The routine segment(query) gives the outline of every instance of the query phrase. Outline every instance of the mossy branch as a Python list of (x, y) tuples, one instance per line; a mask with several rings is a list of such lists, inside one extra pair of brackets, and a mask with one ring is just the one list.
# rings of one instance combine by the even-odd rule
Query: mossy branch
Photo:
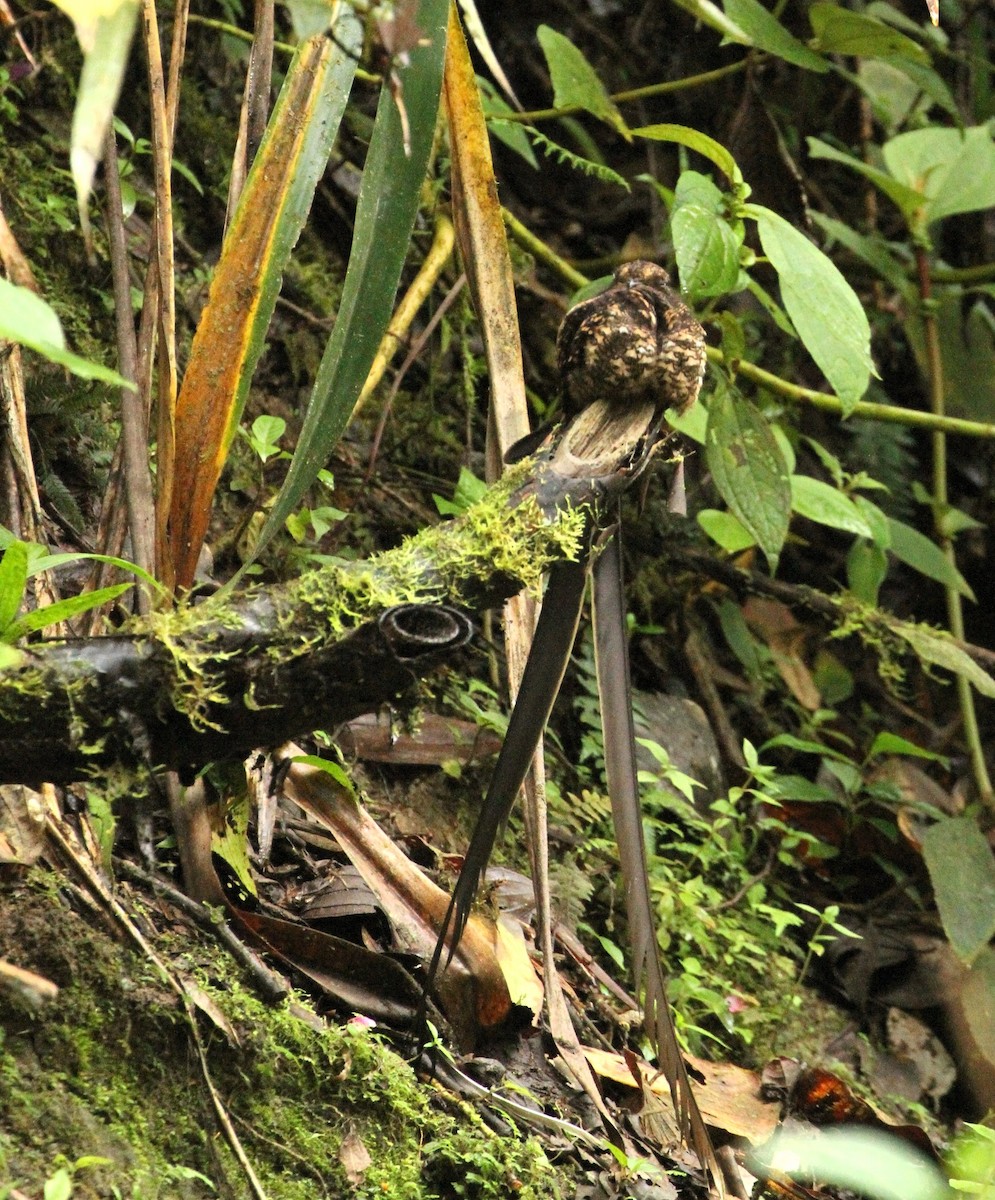
[(195, 770), (210, 761), (243, 757), (257, 746), (275, 744), (318, 728), (330, 728), (397, 696), (468, 640), (474, 629), (468, 616), (500, 603), (523, 588), (539, 591), (544, 572), (556, 561), (575, 560), (604, 500), (632, 482), (632, 446), (586, 472), (560, 474), (557, 446), (513, 469), (482, 500), (457, 519), (424, 530), (395, 549), (362, 562), (330, 564), (287, 584), (157, 613), (116, 636), (34, 643), (23, 646), (20, 661), (0, 673), (0, 782), (67, 782), (115, 766)]

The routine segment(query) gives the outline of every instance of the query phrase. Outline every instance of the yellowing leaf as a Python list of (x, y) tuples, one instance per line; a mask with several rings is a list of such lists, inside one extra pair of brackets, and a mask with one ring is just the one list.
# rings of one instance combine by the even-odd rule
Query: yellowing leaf
[(338, 23), (336, 35), (344, 49), (322, 35), (303, 43), (295, 57), (237, 207), (211, 285), (208, 301), (194, 336), (190, 359), (176, 405), (175, 475), (170, 512), (171, 553), (179, 586), (190, 585), (208, 521), (214, 490), (240, 418), (251, 379), (262, 348), (286, 263), (302, 228), (344, 110), (356, 64), (353, 54), (360, 43), (361, 27), (351, 11)]
[(453, 214), (461, 255), (481, 328), (490, 372), (491, 403), (495, 417), (501, 456), (528, 431), (528, 417), (513, 277), (480, 96), (463, 34), (455, 13), (451, 8), (444, 80), (444, 96), (450, 132), (453, 187)]

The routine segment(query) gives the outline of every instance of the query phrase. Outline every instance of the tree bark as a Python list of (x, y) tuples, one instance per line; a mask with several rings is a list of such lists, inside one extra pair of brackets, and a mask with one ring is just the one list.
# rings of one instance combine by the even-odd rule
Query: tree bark
[(430, 528), (366, 562), (328, 565), (286, 584), (153, 614), (119, 635), (32, 643), (21, 647), (22, 660), (0, 674), (0, 781), (64, 783), (94, 776), (113, 766), (170, 768), (188, 775), (208, 762), (242, 758), (252, 750), (346, 721), (402, 694), (469, 640), (473, 632), (472, 616), (525, 588), (539, 590), (543, 573), (553, 562), (583, 556), (600, 516), (644, 468), (657, 443), (650, 410), (635, 409), (619, 414), (600, 402), (584, 410), (537, 458), (514, 468), (463, 516)]

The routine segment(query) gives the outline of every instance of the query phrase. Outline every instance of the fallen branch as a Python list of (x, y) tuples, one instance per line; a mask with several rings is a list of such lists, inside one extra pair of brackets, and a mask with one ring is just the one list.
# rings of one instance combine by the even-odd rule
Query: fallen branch
[(319, 728), (331, 728), (398, 696), (469, 640), (474, 630), (470, 617), (526, 588), (538, 592), (544, 572), (555, 562), (576, 559), (591, 523), (643, 468), (652, 450), (645, 427), (598, 404), (589, 407), (537, 458), (515, 468), (477, 504), (455, 520), (433, 527), (364, 562), (331, 564), (285, 584), (157, 613), (110, 637), (37, 642), (21, 647), (21, 660), (0, 673), (0, 781), (63, 783), (92, 776), (115, 765), (194, 771), (209, 761), (240, 759), (256, 747), (277, 744)]

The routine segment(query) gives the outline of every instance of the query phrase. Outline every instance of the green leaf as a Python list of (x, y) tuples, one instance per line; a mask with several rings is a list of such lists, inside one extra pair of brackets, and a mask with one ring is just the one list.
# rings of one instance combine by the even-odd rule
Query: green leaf
[(696, 129), (680, 125), (667, 123), (641, 127), (630, 131), (633, 135), (650, 139), (684, 145), (705, 157), (721, 170), (735, 187), (744, 184), (743, 176), (731, 153), (727, 149), (714, 139)]
[(27, 613), (5, 630), (4, 635), (9, 641), (15, 641), (27, 634), (71, 618), (115, 599), (135, 585), (129, 582), (87, 592), (54, 603)]
[(43, 1200), (70, 1200), (73, 1190), (72, 1178), (67, 1168), (61, 1167), (44, 1183), (43, 1194)]
[(63, 332), (57, 314), (46, 302), (29, 289), (0, 278), (0, 337), (27, 347), (49, 360), (62, 366), (80, 378), (93, 379), (134, 390), (134, 385), (112, 370), (74, 354), (67, 349)]
[(870, 527), (874, 544), (882, 550), (889, 550), (891, 543), (891, 532), (888, 517), (879, 506), (862, 495), (854, 494), (852, 499), (861, 515)]
[(331, 450), (346, 427), (388, 323), (410, 239), (436, 127), (445, 50), (448, 0), (422, 0), (418, 15), (423, 41), (410, 52), (409, 66), (397, 65), (410, 131), (410, 152), (406, 152), (403, 126), (395, 100), (386, 86), (382, 89), (375, 125), (366, 161), (355, 220), (355, 233), (340, 305), (333, 331), (322, 357), (298, 444), (286, 479), (255, 545), (255, 557), (281, 527), (325, 464)]
[(772, 573), (776, 570), (779, 554), (787, 533), (790, 516), (791, 492), (789, 477), (783, 457), (768, 423), (759, 411), (723, 382), (710, 399), (706, 443), (706, 458), (718, 491), (735, 515), (765, 553)]
[(923, 218), (926, 225), (955, 214), (985, 210), (995, 205), (995, 145), (987, 126), (977, 126), (968, 129), (928, 128), (901, 134), (887, 142), (882, 149), (884, 161), (892, 175), (903, 184), (919, 193), (925, 200)]
[(877, 606), (880, 587), (887, 575), (888, 563), (886, 551), (879, 544), (859, 537), (854, 543), (848, 555), (846, 564), (848, 588), (863, 603), (873, 606)]
[(821, 73), (828, 72), (829, 65), (824, 58), (807, 47), (790, 33), (758, 0), (723, 0), (726, 15), (747, 34), (755, 46), (800, 67)]
[(930, 877), (943, 926), (952, 947), (959, 958), (968, 965), (995, 935), (995, 862), (990, 845), (973, 817), (951, 817), (937, 822), (928, 828), (922, 838), (923, 855)]
[(911, 299), (915, 287), (905, 272), (902, 262), (893, 253), (887, 241), (880, 235), (862, 235), (843, 222), (814, 211), (810, 214), (815, 224), (830, 238), (839, 243), (870, 266), (901, 295)]
[(866, 756), (870, 759), (882, 754), (895, 755), (903, 755), (921, 758), (943, 764), (949, 764), (949, 759), (945, 756), (926, 749), (896, 734), (886, 731), (881, 731), (876, 736)]
[(917, 211), (923, 207), (923, 197), (920, 192), (906, 185), (887, 172), (873, 166), (853, 156), (838, 150), (814, 137), (808, 137), (807, 141), (810, 157), (838, 162), (848, 166), (870, 180), (899, 207), (907, 223), (912, 227)]
[(292, 758), (291, 762), (309, 765), (318, 769), (327, 774), (354, 799), (357, 797), (354, 785), (346, 772), (340, 764), (316, 755), (299, 755)]
[(820, 524), (871, 539), (873, 535), (871, 528), (851, 498), (836, 488), (820, 480), (808, 476), (796, 475), (791, 477), (792, 509), (800, 515)]
[(809, 13), (818, 48), (825, 53), (858, 56), (894, 58), (905, 58), (925, 64), (929, 63), (929, 54), (917, 42), (875, 18), (847, 9), (835, 2), (814, 3)]
[(938, 546), (922, 533), (904, 523), (893, 518), (888, 518), (890, 537), (889, 549), (904, 563), (924, 575), (972, 600), (976, 599), (970, 586), (955, 566)]
[(488, 121), (488, 131), (527, 162), (534, 169), (539, 170), (539, 164), (525, 131), (519, 122), (504, 121), (499, 119), (515, 112), (512, 108), (496, 91), (493, 85), (488, 79), (477, 76), (477, 84), (481, 94), (481, 107)]
[(597, 74), (581, 51), (565, 36), (547, 25), (540, 25), (536, 33), (546, 59), (554, 91), (554, 108), (579, 107), (611, 125), (623, 133), (627, 132), (626, 124)]
[(762, 206), (749, 206), (749, 215), (756, 217), (763, 250), (778, 273), (784, 305), (802, 341), (842, 401), (844, 416), (848, 414), (866, 391), (873, 368), (870, 350), (870, 328), (864, 309), (850, 285), (829, 258), (786, 220)]
[(88, 230), (87, 206), (97, 163), (102, 155), (104, 137), (113, 115), (125, 69), (139, 8), (139, 0), (55, 0), (56, 4), (72, 19), (84, 56), (71, 132), (70, 162), (83, 227)]
[(948, 635), (925, 626), (892, 618), (888, 620), (889, 627), (909, 644), (914, 653), (924, 662), (947, 669), (969, 681), (979, 693), (990, 698), (995, 698), (995, 680), (976, 663)]
[(28, 576), (28, 545), (21, 541), (13, 540), (7, 544), (0, 562), (0, 637), (5, 637), (15, 619), (23, 600)]
[(743, 235), (737, 236), (724, 217), (696, 203), (681, 203), (671, 214), (671, 227), (676, 261), (682, 290), (693, 298), (706, 298), (722, 295), (734, 289), (739, 276), (739, 254)]
[(705, 533), (727, 553), (733, 554), (756, 544), (756, 540), (733, 513), (710, 509), (703, 509), (697, 515), (696, 520)]
[(782, 1174), (793, 1174), (853, 1191), (872, 1200), (946, 1200), (948, 1194), (945, 1178), (933, 1164), (909, 1144), (883, 1132), (844, 1126), (820, 1130), (818, 1139), (813, 1138), (809, 1131), (797, 1132), (779, 1129), (757, 1154), (763, 1169)]

